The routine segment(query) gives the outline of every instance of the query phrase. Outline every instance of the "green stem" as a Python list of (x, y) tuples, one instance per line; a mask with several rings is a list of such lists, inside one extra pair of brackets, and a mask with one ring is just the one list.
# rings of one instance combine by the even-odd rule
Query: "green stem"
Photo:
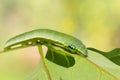
[(48, 78), (48, 80), (52, 80), (48, 69), (46, 65), (44, 55), (41, 44), (38, 44), (38, 48), (41, 58), (42, 63), (46, 73)]
[(105, 52), (98, 50), (94, 48), (89, 47), (86, 49), (99, 53), (103, 55), (108, 52)]

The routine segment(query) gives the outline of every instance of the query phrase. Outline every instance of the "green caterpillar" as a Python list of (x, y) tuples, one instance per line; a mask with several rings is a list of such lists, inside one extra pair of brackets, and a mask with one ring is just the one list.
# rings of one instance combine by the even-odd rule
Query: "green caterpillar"
[(10, 39), (6, 42), (4, 50), (6, 51), (9, 50), (19, 48), (31, 46), (34, 46), (38, 44), (44, 45), (48, 47), (53, 46), (55, 46), (63, 48), (65, 50), (70, 52), (74, 54), (74, 53), (77, 54), (81, 55), (82, 54), (83, 56), (87, 56), (88, 53), (86, 48), (84, 44), (81, 41), (74, 37), (64, 33), (58, 32), (53, 30), (45, 29), (38, 29), (36, 30), (35, 30), (27, 32), (24, 33), (14, 37)]

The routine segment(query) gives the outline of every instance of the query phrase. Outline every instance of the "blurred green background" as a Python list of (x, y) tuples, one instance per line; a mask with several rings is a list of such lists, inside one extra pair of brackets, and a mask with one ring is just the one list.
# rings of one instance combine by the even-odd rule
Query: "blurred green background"
[[(46, 28), (51, 29), (70, 34), (78, 38), (88, 47), (94, 47), (101, 50), (108, 51), (114, 48), (119, 47), (120, 40), (119, 36), (120, 32), (119, 33), (120, 27), (120, 0), (0, 0), (0, 50), (2, 50), (4, 46), (6, 40), (18, 34), (35, 29), (42, 28)], [(36, 47), (30, 47), (32, 48), (27, 48), (19, 50), (9, 52), (4, 54), (0, 54), (0, 80), (22, 80), (26, 77), (29, 76), (39, 63), (39, 54)]]

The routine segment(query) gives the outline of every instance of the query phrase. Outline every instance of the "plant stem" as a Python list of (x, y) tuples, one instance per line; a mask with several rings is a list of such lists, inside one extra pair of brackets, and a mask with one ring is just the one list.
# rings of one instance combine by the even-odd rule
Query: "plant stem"
[(48, 80), (52, 80), (48, 69), (46, 65), (44, 55), (41, 44), (38, 44), (38, 48), (41, 58), (42, 63), (45, 70), (46, 74), (48, 78)]
[(89, 47), (86, 49), (99, 53), (103, 55), (108, 52), (105, 52), (98, 50), (94, 48)]

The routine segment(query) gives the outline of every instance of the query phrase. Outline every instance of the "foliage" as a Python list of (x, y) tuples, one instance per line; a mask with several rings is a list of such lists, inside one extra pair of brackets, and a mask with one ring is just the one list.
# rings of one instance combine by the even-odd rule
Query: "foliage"
[[(113, 61), (111, 62), (113, 62), (110, 67), (108, 65), (108, 69), (112, 67), (113, 70), (115, 68), (113, 67), (116, 63), (119, 67), (120, 64), (120, 52), (119, 54), (120, 49), (118, 48), (113, 50), (109, 52), (106, 52), (100, 51), (94, 48), (88, 48), (86, 49), (84, 45), (82, 42), (75, 38), (66, 34), (61, 33), (56, 31), (57, 32), (50, 30), (45, 30), (41, 29), (40, 31), (44, 32), (42, 33), (41, 34), (38, 30), (36, 33), (36, 30), (34, 31), (27, 32), (17, 36), (7, 41), (6, 46), (4, 49), (5, 50), (0, 52), (2, 53), (12, 50), (26, 47), (30, 46), (34, 46), (37, 45), (38, 47), (39, 52), (41, 56), (41, 58), (40, 69), (38, 66), (37, 72), (36, 72), (30, 76), (31, 77), (26, 79), (31, 80), (94, 80), (92, 79), (99, 80), (119, 80), (120, 77), (117, 75), (108, 70), (105, 69), (104, 66), (100, 66), (95, 63), (94, 62), (91, 57), (94, 56), (94, 59), (95, 57), (97, 62), (97, 57), (101, 57), (98, 55), (89, 55), (91, 53), (90, 50), (96, 54), (101, 54), (106, 58), (102, 60), (102, 63), (106, 65), (108, 64), (103, 62), (108, 61), (105, 59), (107, 59), (111, 60), (107, 62)], [(46, 59), (44, 58), (42, 49), (41, 45), (45, 45), (49, 48), (48, 49), (46, 56)], [(83, 55), (83, 54), (87, 55), (86, 50), (88, 49), (89, 51), (87, 57)], [(82, 55), (80, 55), (78, 47), (80, 48), (81, 54)], [(36, 38), (36, 35), (39, 35), (39, 37)], [(69, 43), (68, 45), (64, 46), (67, 43)], [(70, 42), (74, 42), (72, 44), (72, 46)], [(43, 69), (41, 64), (41, 63), (43, 64)], [(77, 44), (75, 45), (73, 47), (73, 44)], [(120, 68), (118, 67), (117, 67), (118, 70)], [(59, 35), (59, 37), (57, 36), (55, 35)], [(117, 72), (120, 73), (120, 71)], [(48, 38), (49, 36), (49, 40)], [(63, 43), (64, 41), (65, 43)], [(77, 43), (75, 42), (79, 42)], [(45, 72), (44, 70), (45, 68)], [(56, 41), (57, 40), (59, 41)], [(80, 42), (80, 45), (79, 43)]]

